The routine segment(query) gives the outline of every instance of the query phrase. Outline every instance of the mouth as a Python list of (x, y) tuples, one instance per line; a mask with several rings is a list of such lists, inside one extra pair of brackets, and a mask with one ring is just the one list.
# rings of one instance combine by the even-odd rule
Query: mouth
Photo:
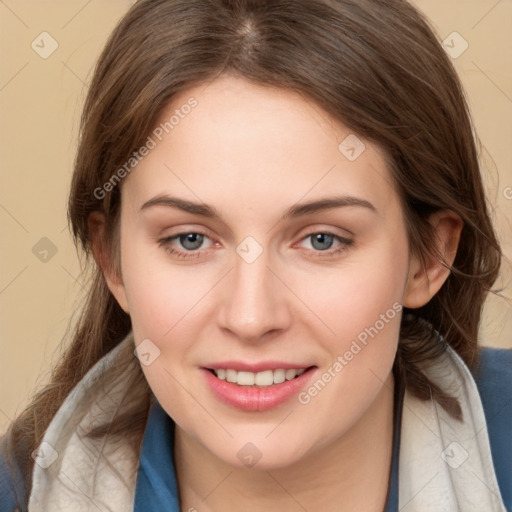
[(244, 411), (253, 411), (260, 412), (275, 408), (292, 400), (314, 377), (318, 369), (317, 365), (300, 368), (284, 368), (262, 369), (256, 372), (231, 368), (202, 368), (207, 386), (215, 397), (228, 406)]
[(257, 372), (243, 371), (238, 371), (234, 369), (226, 369), (222, 368), (216, 369), (207, 369), (219, 379), (231, 383), (244, 387), (263, 388), (286, 382), (297, 378), (312, 367), (307, 368), (301, 368), (289, 369), (279, 368), (274, 370), (270, 369)]

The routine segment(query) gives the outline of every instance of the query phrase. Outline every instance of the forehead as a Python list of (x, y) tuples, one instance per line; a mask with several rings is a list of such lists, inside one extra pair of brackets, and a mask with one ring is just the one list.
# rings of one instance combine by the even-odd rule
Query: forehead
[(247, 210), (272, 208), (335, 193), (363, 197), (380, 208), (397, 201), (395, 188), (384, 157), (379, 148), (358, 136), (313, 102), (290, 90), (252, 84), (240, 78), (222, 77), (214, 81), (181, 91), (162, 111), (150, 136), (156, 145), (137, 166), (123, 185), (131, 198), (130, 203), (139, 205), (156, 195), (164, 193), (181, 196), (192, 200), (225, 205), (243, 204)]

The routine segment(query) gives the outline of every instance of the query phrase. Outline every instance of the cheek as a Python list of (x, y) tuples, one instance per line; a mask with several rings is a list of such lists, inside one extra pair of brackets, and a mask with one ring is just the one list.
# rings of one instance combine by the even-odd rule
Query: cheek
[[(367, 250), (358, 251), (354, 256), (349, 258), (337, 269), (329, 271), (329, 278), (307, 279), (307, 288), (314, 291), (308, 295), (308, 304), (323, 322), (325, 327), (326, 340), (335, 351), (344, 351), (353, 339), (359, 337), (364, 340), (365, 332), (375, 326), (383, 336), (397, 335), (399, 326), (401, 306), (407, 274), (407, 262), (408, 255), (405, 243), (394, 244), (385, 241)], [(305, 287), (300, 291), (303, 295), (307, 293)]]
[(166, 260), (166, 254), (163, 248), (150, 247), (148, 243), (141, 242), (136, 244), (126, 244), (123, 262), (123, 277), (129, 304), (131, 318), (136, 340), (142, 337), (153, 337), (157, 341), (163, 342), (172, 336), (173, 330), (182, 328), (194, 315), (194, 310), (208, 290), (208, 276), (201, 276), (201, 271), (196, 270), (193, 266), (182, 266), (174, 264)]
[(403, 294), (407, 273), (408, 252), (405, 240), (399, 242), (384, 242), (376, 245), (370, 250), (361, 253), (345, 267), (333, 273), (330, 280), (318, 280), (311, 309), (320, 312), (319, 316), (329, 329), (322, 328), (325, 335), (317, 338), (321, 343), (325, 356), (322, 360), (322, 366), (319, 378), (329, 383), (324, 386), (321, 382), (306, 390), (301, 403), (315, 402), (314, 407), (329, 409), (339, 424), (349, 422), (358, 417), (367, 409), (380, 391), (392, 368), (396, 353), (399, 336)]

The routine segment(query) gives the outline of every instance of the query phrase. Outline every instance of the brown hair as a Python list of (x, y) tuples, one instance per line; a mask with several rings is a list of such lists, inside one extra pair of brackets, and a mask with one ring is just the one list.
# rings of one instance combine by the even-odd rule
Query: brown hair
[[(421, 367), (436, 358), (450, 345), (472, 369), (478, 356), (478, 329), (483, 302), (499, 271), (501, 252), (490, 220), (480, 175), (475, 139), (462, 87), (451, 63), (424, 17), (404, 0), (139, 0), (118, 24), (97, 63), (83, 111), (80, 138), (69, 201), (69, 219), (75, 240), (90, 263), (91, 241), (87, 220), (91, 212), (99, 210), (106, 215), (106, 238), (115, 271), (119, 272), (118, 234), (121, 186), (115, 187), (100, 202), (94, 194), (146, 139), (162, 110), (177, 92), (229, 73), (259, 84), (290, 88), (319, 105), (353, 131), (379, 145), (386, 155), (406, 214), (411, 251), (423, 256), (432, 252), (434, 235), (427, 217), (439, 209), (450, 209), (464, 221), (458, 253), (445, 284), (426, 306), (403, 314), (399, 345), (394, 368), (413, 395), (426, 400), (432, 396), (456, 418), (461, 415), (459, 404), (425, 377)], [(125, 337), (131, 328), (130, 320), (112, 296), (98, 267), (93, 262), (90, 292), (67, 347), (48, 384), (12, 426), (15, 439), (23, 438), (30, 451), (36, 447), (60, 404), (88, 369)], [(131, 411), (108, 427), (110, 433), (122, 432), (140, 441), (147, 415), (150, 391), (139, 365), (133, 365)]]

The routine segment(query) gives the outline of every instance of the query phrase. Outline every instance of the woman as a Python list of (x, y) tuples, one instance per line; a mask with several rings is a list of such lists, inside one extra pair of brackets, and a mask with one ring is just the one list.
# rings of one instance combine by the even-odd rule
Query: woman
[(482, 350), (477, 343), (482, 305), (498, 274), (501, 255), (486, 206), (469, 115), (459, 80), (436, 38), (421, 15), (405, 1), (285, 0), (141, 0), (128, 12), (110, 38), (96, 68), (86, 102), (69, 203), (69, 216), (75, 239), (94, 260), (90, 294), (72, 341), (49, 384), (12, 426), (3, 443), (4, 509), (52, 510), (322, 510), (343, 511), (504, 510), (512, 508), (511, 479), (512, 358), (510, 351)]

